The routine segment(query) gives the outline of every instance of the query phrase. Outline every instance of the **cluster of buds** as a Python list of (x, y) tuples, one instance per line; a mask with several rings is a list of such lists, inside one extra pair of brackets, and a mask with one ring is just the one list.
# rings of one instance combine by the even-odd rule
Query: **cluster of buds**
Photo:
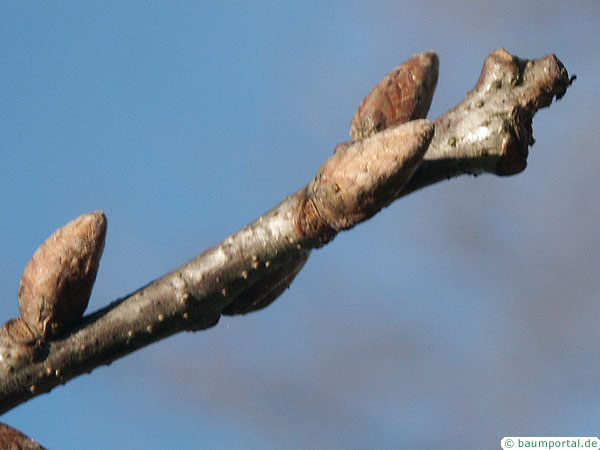
[[(350, 125), (351, 140), (337, 145), (331, 158), (323, 164), (313, 181), (304, 190), (305, 200), (296, 220), (300, 235), (314, 240), (314, 247), (322, 246), (339, 232), (367, 219), (389, 203), (410, 178), (424, 155), (433, 136), (433, 124), (425, 119), (431, 104), (438, 78), (439, 60), (435, 52), (430, 51), (416, 55), (397, 67), (377, 84), (362, 102), (356, 111)], [(308, 251), (302, 250), (293, 256), (269, 276), (257, 282), (234, 300), (222, 313), (227, 315), (244, 314), (266, 307), (286, 289), (303, 266), (309, 255)]]

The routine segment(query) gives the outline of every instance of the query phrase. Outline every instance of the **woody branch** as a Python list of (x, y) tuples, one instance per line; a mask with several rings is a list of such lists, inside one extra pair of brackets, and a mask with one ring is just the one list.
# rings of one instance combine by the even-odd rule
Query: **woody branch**
[[(520, 59), (503, 50), (495, 50), (486, 59), (478, 82), (461, 103), (434, 121), (425, 120), (437, 80), (438, 61), (435, 53), (429, 52), (413, 57), (381, 81), (359, 107), (351, 124), (352, 142), (340, 144), (308, 184), (252, 223), (187, 263), (136, 291), (83, 318), (77, 318), (80, 306), (71, 306), (69, 311), (77, 310), (74, 316), (59, 306), (38, 300), (22, 309), (23, 317), (6, 323), (0, 336), (0, 412), (4, 412), (75, 377), (179, 331), (195, 331), (214, 326), (222, 314), (243, 314), (267, 306), (287, 288), (306, 261), (312, 249), (325, 245), (338, 233), (366, 220), (396, 199), (434, 183), (463, 174), (490, 173), (503, 176), (518, 173), (526, 167), (529, 146), (533, 143), (532, 120), (536, 111), (564, 95), (571, 81), (562, 63), (552, 54), (537, 60)], [(88, 267), (99, 259), (104, 238), (100, 213), (96, 213), (95, 252)], [(87, 283), (95, 281), (95, 270), (92, 276), (87, 273), (79, 274), (88, 297)]]

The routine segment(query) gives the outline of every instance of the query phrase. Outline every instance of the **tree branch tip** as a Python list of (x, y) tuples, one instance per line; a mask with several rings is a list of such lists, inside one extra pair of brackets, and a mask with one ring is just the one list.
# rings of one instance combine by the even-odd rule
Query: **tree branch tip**
[[(463, 174), (494, 173), (498, 175), (513, 175), (527, 166), (528, 147), (533, 144), (532, 119), (537, 110), (562, 97), (577, 76), (570, 76), (558, 58), (551, 54), (536, 60), (521, 59), (500, 48), (491, 52), (484, 64), (478, 82), (462, 102), (432, 122), (425, 119), (437, 81), (439, 58), (436, 52), (428, 51), (414, 56), (379, 82), (357, 109), (350, 128), (354, 141), (339, 144), (310, 183), (251, 224), (226, 239), (225, 243), (208, 249), (181, 267), (76, 322), (59, 334), (41, 337), (22, 318), (10, 320), (0, 331), (0, 413), (77, 376), (176, 332), (202, 330), (217, 324), (221, 315), (242, 314), (266, 307), (287, 288), (304, 264), (312, 249), (326, 244), (340, 232), (368, 219), (394, 200), (429, 185)], [(92, 214), (106, 228), (106, 216), (99, 210)]]
[[(562, 97), (572, 82), (564, 65), (555, 54), (549, 54), (537, 59), (526, 59), (513, 55), (504, 49), (500, 48), (490, 52), (484, 63), (480, 76), (473, 91), (486, 92), (498, 89), (504, 85), (516, 86), (521, 84), (530, 77), (534, 77), (537, 83), (528, 83), (536, 87), (539, 92), (546, 92), (551, 94), (549, 100), (542, 96), (538, 99), (537, 108), (548, 106), (555, 95), (558, 100)], [(541, 70), (535, 68), (540, 65), (544, 66)]]

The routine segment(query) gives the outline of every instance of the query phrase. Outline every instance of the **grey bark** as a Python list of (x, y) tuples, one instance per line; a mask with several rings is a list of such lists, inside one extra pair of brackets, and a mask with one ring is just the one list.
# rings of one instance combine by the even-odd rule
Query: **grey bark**
[(33, 358), (19, 352), (20, 347), (5, 340), (0, 343), (0, 412), (4, 412), (73, 378), (177, 332), (202, 330), (216, 325), (221, 315), (246, 313), (266, 306), (282, 293), (305, 263), (312, 249), (325, 245), (339, 232), (367, 219), (396, 199), (437, 182), (463, 174), (490, 173), (503, 176), (517, 173), (525, 169), (529, 145), (533, 143), (531, 122), (536, 111), (564, 95), (570, 82), (566, 69), (554, 55), (530, 61), (514, 57), (503, 50), (496, 50), (487, 58), (478, 82), (461, 103), (434, 121), (413, 120), (402, 125), (393, 125), (371, 136), (343, 146), (325, 163), (312, 181), (249, 225), (175, 270), (132, 293), (85, 317), (64, 336), (38, 344)]

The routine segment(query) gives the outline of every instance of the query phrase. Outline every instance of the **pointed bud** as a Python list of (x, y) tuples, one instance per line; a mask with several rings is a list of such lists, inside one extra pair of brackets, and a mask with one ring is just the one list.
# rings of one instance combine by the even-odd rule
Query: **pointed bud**
[(392, 126), (398, 125), (412, 120), (426, 118), (438, 80), (439, 60), (437, 54), (432, 51), (428, 51), (414, 56), (395, 69), (378, 83), (363, 101), (357, 110), (351, 123), (350, 133), (354, 141), (362, 139)]
[(306, 213), (307, 209), (303, 209), (306, 215), (310, 215), (313, 219), (299, 220), (303, 225), (302, 233), (306, 235), (311, 234), (311, 230), (320, 228), (313, 223), (317, 217), (334, 230), (338, 231), (349, 228), (369, 218), (395, 199), (396, 195), (408, 181), (424, 156), (434, 134), (434, 124), (430, 121), (422, 119), (412, 121), (383, 131), (365, 139), (358, 141), (347, 147), (338, 149), (321, 167), (307, 190), (309, 198), (316, 209), (316, 215)]
[(60, 334), (81, 318), (87, 306), (102, 254), (106, 232), (106, 217), (100, 210), (79, 217), (53, 233), (37, 250), (27, 265), (20, 282), (18, 293), (19, 306), (22, 317), (35, 335), (44, 339)]

